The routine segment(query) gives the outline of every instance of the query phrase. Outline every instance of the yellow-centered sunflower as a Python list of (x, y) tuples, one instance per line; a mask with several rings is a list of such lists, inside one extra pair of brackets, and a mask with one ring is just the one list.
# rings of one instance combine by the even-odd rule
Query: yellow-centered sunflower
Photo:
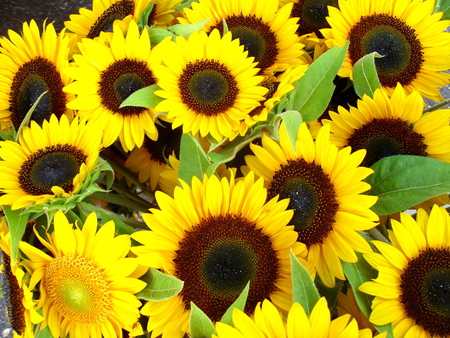
[(382, 158), (398, 154), (409, 155), (426, 156), (450, 163), (450, 128), (449, 124), (450, 110), (446, 109), (436, 111), (423, 115), (423, 99), (417, 91), (408, 95), (401, 85), (397, 86), (391, 97), (382, 90), (376, 90), (373, 98), (365, 95), (362, 100), (358, 100), (357, 107), (352, 107), (348, 110), (340, 106), (338, 108), (338, 113), (330, 112), (331, 120), (322, 120), (325, 124), (329, 123), (331, 127), (331, 141), (339, 147), (350, 146), (352, 150), (366, 149), (367, 153), (361, 165), (369, 167)]
[(19, 142), (7, 141), (0, 142), (0, 165), (2, 169), (0, 173), (0, 190), (2, 194), (0, 198), (0, 205), (11, 205), (13, 210), (26, 207), (34, 203), (41, 204), (58, 196), (67, 197), (77, 193), (96, 164), (101, 146), (101, 134), (98, 130), (98, 125), (91, 123), (80, 122), (77, 117), (70, 123), (64, 114), (59, 121), (53, 114), (49, 121), (45, 120), (41, 128), (36, 122), (32, 121), (30, 127), (25, 127), (19, 137)]
[(69, 67), (68, 56), (69, 52), (70, 38), (66, 35), (64, 30), (58, 35), (55, 30), (53, 24), (44, 24), (42, 36), (35, 21), (33, 20), (29, 23), (23, 23), (22, 36), (11, 30), (8, 31), (9, 38), (5, 37), (0, 38), (0, 75), (1, 79), (0, 94), (0, 129), (12, 126), (17, 130), (28, 112), (38, 98), (46, 91), (30, 118), (40, 124), (54, 113), (58, 118), (65, 114), (71, 117), (73, 112), (65, 106), (74, 96), (63, 92), (63, 87), (70, 83), (70, 79), (63, 71)]
[(376, 241), (372, 241), (379, 253), (370, 253), (363, 255), (367, 260), (379, 273), (377, 278), (370, 282), (364, 283), (359, 289), (363, 292), (375, 296), (371, 306), (373, 310), (369, 319), (373, 324), (380, 325), (392, 323), (395, 337), (450, 337), (450, 216), (445, 208), (434, 206), (429, 215), (423, 210), (419, 209), (415, 219), (405, 213), (401, 214), (400, 222), (392, 220), (392, 231), (388, 231), (392, 244)]
[(78, 115), (87, 119), (99, 121), (105, 128), (103, 138), (104, 146), (109, 146), (118, 138), (126, 152), (136, 147), (142, 147), (145, 135), (154, 140), (157, 138), (157, 130), (154, 123), (154, 110), (141, 107), (128, 106), (120, 108), (121, 103), (130, 95), (141, 88), (156, 84), (153, 67), (161, 62), (163, 55), (160, 50), (162, 43), (151, 50), (149, 36), (146, 28), (140, 35), (137, 23), (131, 20), (126, 34), (124, 35), (117, 24), (114, 25), (114, 32), (109, 47), (98, 41), (84, 39), (79, 45), (81, 53), (73, 56), (77, 67), (70, 67), (67, 72), (75, 81), (64, 88), (65, 92), (76, 94), (77, 98), (68, 103), (68, 107), (78, 110)]
[(299, 303), (294, 303), (290, 309), (286, 319), (269, 300), (265, 300), (257, 305), (253, 319), (238, 309), (233, 309), (233, 327), (219, 322), (216, 325), (217, 335), (212, 335), (213, 338), (302, 338), (318, 337), (329, 338), (335, 337), (350, 338), (371, 338), (372, 334), (370, 330), (359, 330), (356, 320), (352, 319), (350, 315), (344, 315), (332, 320), (326, 299), (323, 296), (315, 305), (309, 317)]
[(278, 201), (277, 196), (266, 203), (267, 190), (263, 188), (263, 180), (254, 181), (254, 176), (252, 172), (236, 183), (234, 177), (230, 179), (205, 176), (203, 182), (194, 176), (191, 187), (181, 180), (181, 187), (175, 187), (174, 198), (160, 192), (156, 193), (157, 202), (161, 209), (151, 209), (152, 214), (143, 214), (144, 220), (152, 231), (138, 231), (131, 237), (144, 245), (131, 248), (138, 257), (140, 264), (159, 269), (184, 281), (184, 287), (180, 294), (170, 299), (159, 302), (150, 301), (142, 308), (141, 313), (149, 317), (148, 329), (155, 336), (172, 337), (183, 337), (189, 330), (188, 326), (191, 302), (195, 303), (214, 322), (218, 321), (250, 280), (250, 289), (245, 309), (245, 313), (252, 313), (259, 302), (270, 298), (279, 309), (287, 312), (292, 302), (292, 292), (289, 255), (291, 247), (296, 254), (301, 256), (305, 248), (303, 244), (296, 243), (297, 233), (287, 224), (292, 215), (292, 210), (286, 210), (288, 200)]
[(355, 251), (370, 252), (369, 245), (358, 232), (374, 228), (379, 217), (370, 208), (376, 203), (377, 197), (361, 194), (370, 189), (370, 185), (362, 181), (373, 172), (370, 168), (358, 167), (364, 157), (366, 151), (362, 150), (350, 154), (351, 150), (349, 147), (340, 150), (329, 141), (329, 127), (325, 126), (320, 129), (315, 142), (304, 122), (298, 130), (295, 146), (292, 145), (283, 122), (280, 127), (280, 139), (278, 143), (265, 134), (262, 139), (262, 147), (251, 143), (251, 148), (255, 155), (249, 155), (245, 157), (248, 167), (258, 175), (263, 177), (268, 190), (268, 200), (276, 196), (290, 199), (289, 208), (294, 210), (294, 214), (289, 224), (293, 225), (298, 234), (298, 241), (306, 244), (308, 251), (306, 267), (314, 277), (317, 272), (325, 286), (335, 286), (335, 278), (345, 279), (341, 262), (357, 262)]
[(34, 230), (40, 241), (51, 253), (48, 254), (25, 242), (20, 243), (19, 248), (30, 260), (23, 263), (31, 274), (30, 287), (35, 287), (39, 282), (40, 298), (37, 306), (43, 309), (44, 320), (40, 328), (49, 327), (53, 337), (90, 338), (123, 337), (122, 329), (130, 331), (139, 318), (139, 308), (141, 304), (134, 294), (142, 290), (147, 283), (137, 279), (143, 273), (137, 273), (137, 259), (126, 257), (131, 246), (130, 235), (115, 236), (115, 224), (111, 221), (105, 224), (97, 232), (97, 219), (94, 213), (88, 216), (82, 229), (69, 223), (65, 215), (60, 210), (54, 216), (54, 231), (47, 235), (48, 239), (44, 239)]
[(93, 0), (92, 6), (92, 10), (85, 8), (79, 8), (79, 14), (70, 14), (70, 21), (66, 21), (65, 25), (69, 31), (75, 33), (79, 40), (86, 38), (94, 39), (105, 33), (110, 35), (113, 30), (113, 25), (116, 21), (125, 30), (131, 20), (138, 21), (148, 5), (153, 1), (153, 6), (152, 10), (145, 21), (149, 26), (163, 27), (168, 23), (173, 20), (173, 15), (169, 14), (174, 11), (174, 7), (181, 1), (177, 0)]
[(295, 33), (298, 27), (296, 18), (290, 18), (292, 4), (288, 4), (279, 9), (279, 0), (267, 0), (263, 2), (256, 0), (241, 1), (237, 0), (200, 0), (192, 4), (192, 9), (187, 7), (184, 11), (186, 18), (179, 18), (180, 23), (194, 23), (210, 18), (203, 28), (208, 34), (217, 28), (223, 34), (224, 20), (234, 39), (238, 39), (250, 56), (254, 57), (261, 74), (268, 75), (285, 70), (289, 67), (304, 63), (300, 57), (303, 53), (302, 46), (298, 41), (298, 37)]
[(252, 57), (248, 57), (238, 40), (233, 40), (230, 32), (221, 37), (218, 30), (213, 30), (209, 36), (204, 32), (193, 32), (187, 40), (182, 37), (177, 37), (176, 42), (168, 42), (169, 47), (164, 59), (164, 65), (156, 66), (155, 73), (158, 79), (158, 85), (163, 89), (154, 92), (165, 99), (156, 106), (155, 110), (159, 112), (167, 112), (167, 118), (172, 121), (173, 128), (183, 126), (183, 133), (190, 132), (194, 135), (198, 133), (203, 137), (209, 134), (219, 141), (226, 137), (230, 137), (233, 131), (239, 130), (241, 122), (246, 120), (250, 111), (259, 105), (268, 89), (259, 85), (264, 77), (255, 75), (258, 71)]
[(4, 216), (0, 222), (0, 248), (2, 251), (2, 284), (3, 294), (6, 305), (6, 312), (12, 328), (15, 332), (14, 337), (20, 337), (29, 338), (34, 337), (33, 330), (33, 324), (39, 324), (44, 318), (37, 313), (35, 304), (32, 293), (25, 282), (25, 273), (19, 266), (19, 261), (13, 262), (11, 258), (11, 242), (9, 230)]
[(352, 70), (355, 63), (363, 56), (376, 52), (384, 57), (375, 59), (376, 68), (382, 87), (391, 93), (399, 82), (409, 94), (416, 89), (421, 95), (433, 100), (443, 100), (438, 88), (450, 83), (450, 74), (440, 72), (450, 68), (450, 34), (443, 31), (450, 25), (450, 20), (441, 20), (443, 12), (433, 13), (435, 1), (427, 0), (379, 0), (375, 1), (345, 0), (339, 0), (339, 9), (330, 6), (328, 21), (331, 28), (321, 30), (329, 47), (338, 46), (342, 47), (349, 39), (350, 43), (344, 63), (338, 75), (352, 78)]

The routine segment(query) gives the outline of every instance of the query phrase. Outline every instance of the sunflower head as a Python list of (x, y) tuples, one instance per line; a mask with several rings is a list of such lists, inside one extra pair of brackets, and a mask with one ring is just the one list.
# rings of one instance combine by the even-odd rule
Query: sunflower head
[(9, 29), (9, 37), (1, 37), (0, 42), (1, 46), (0, 57), (0, 75), (2, 79), (2, 85), (0, 89), (0, 123), (2, 129), (12, 125), (17, 131), (23, 120), (36, 101), (41, 97), (30, 118), (42, 126), (43, 121), (49, 119), (52, 114), (59, 118), (63, 115), (72, 116), (73, 111), (65, 106), (73, 96), (62, 91), (63, 87), (71, 81), (64, 72), (69, 66), (68, 56), (71, 43), (64, 29), (60, 34), (57, 34), (52, 23), (48, 24), (44, 23), (42, 35), (34, 19), (29, 23), (23, 23), (23, 36)]
[(0, 205), (12, 205), (12, 210), (26, 207), (33, 203), (42, 204), (59, 196), (66, 197), (79, 193), (81, 189), (87, 181), (96, 164), (101, 146), (101, 135), (98, 131), (98, 125), (91, 123), (87, 123), (76, 118), (70, 123), (66, 117), (62, 116), (59, 122), (54, 114), (49, 121), (44, 121), (42, 127), (32, 120), (31, 127), (25, 127), (19, 137), (19, 142), (5, 141), (0, 143), (1, 162), (4, 169), (0, 174), (1, 178), (0, 190), (4, 193), (0, 198)]
[(443, 31), (448, 27), (450, 21), (441, 19), (442, 13), (433, 14), (434, 6), (434, 1), (410, 0), (402, 0), (398, 2), (390, 0), (382, 0), (374, 3), (369, 1), (361, 3), (357, 0), (339, 0), (339, 8), (329, 7), (329, 15), (327, 19), (331, 28), (321, 30), (329, 47), (337, 45), (342, 46), (349, 40), (349, 49), (343, 66), (338, 75), (345, 77), (352, 77), (352, 70), (355, 63), (362, 57), (373, 52), (380, 54), (382, 58), (376, 58), (375, 63), (380, 82), (384, 89), (391, 93), (399, 82), (409, 93), (416, 90), (425, 97), (435, 100), (443, 100), (437, 88), (444, 86), (449, 83), (450, 75), (440, 72), (450, 68), (450, 61), (447, 56), (450, 52), (450, 34)]

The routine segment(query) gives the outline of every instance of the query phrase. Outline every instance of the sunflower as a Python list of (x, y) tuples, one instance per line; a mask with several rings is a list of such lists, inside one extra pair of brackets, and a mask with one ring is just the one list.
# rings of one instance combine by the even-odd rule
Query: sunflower
[(292, 147), (284, 122), (280, 126), (280, 139), (278, 143), (265, 134), (262, 139), (262, 147), (251, 143), (253, 154), (246, 156), (246, 163), (250, 169), (263, 178), (268, 189), (268, 200), (278, 195), (282, 198), (290, 198), (289, 208), (294, 210), (294, 214), (289, 224), (294, 225), (298, 235), (298, 241), (306, 244), (308, 251), (306, 267), (314, 277), (317, 272), (325, 286), (335, 286), (335, 278), (345, 279), (341, 262), (357, 262), (355, 251), (370, 252), (369, 244), (356, 232), (374, 228), (379, 217), (369, 209), (376, 203), (377, 197), (360, 194), (370, 189), (370, 185), (362, 181), (373, 172), (370, 168), (358, 167), (365, 154), (364, 149), (350, 154), (350, 147), (339, 150), (329, 140), (329, 126), (322, 127), (314, 141), (305, 123), (300, 126), (297, 135), (296, 146)]
[(89, 120), (100, 120), (105, 129), (103, 141), (105, 146), (109, 146), (118, 138), (126, 152), (136, 147), (141, 147), (144, 141), (144, 135), (155, 141), (157, 137), (157, 130), (154, 124), (154, 110), (141, 107), (128, 106), (120, 108), (121, 103), (133, 92), (156, 83), (153, 71), (154, 65), (159, 64), (163, 55), (159, 49), (163, 44), (151, 49), (149, 35), (146, 29), (140, 34), (136, 22), (131, 21), (125, 36), (116, 23), (114, 27), (114, 33), (109, 47), (98, 41), (85, 39), (79, 45), (81, 53), (73, 56), (77, 67), (71, 67), (67, 72), (75, 81), (64, 88), (65, 92), (77, 94), (77, 98), (68, 103), (68, 107), (78, 110), (78, 115)]
[(54, 218), (54, 230), (45, 241), (35, 229), (35, 232), (40, 241), (51, 253), (46, 253), (25, 242), (20, 242), (19, 249), (30, 259), (23, 264), (31, 273), (30, 288), (39, 284), (40, 296), (38, 307), (43, 308), (44, 320), (40, 328), (49, 327), (53, 337), (65, 337), (69, 334), (71, 338), (84, 337), (123, 337), (122, 328), (130, 332), (138, 319), (140, 302), (134, 294), (145, 288), (145, 282), (137, 279), (143, 273), (136, 273), (138, 265), (136, 258), (126, 258), (130, 248), (131, 242), (129, 235), (114, 236), (115, 226), (112, 221), (105, 224), (97, 232), (97, 219), (94, 213), (88, 216), (81, 231), (78, 226), (73, 227), (62, 212), (58, 211)]
[(141, 183), (149, 181), (151, 190), (154, 191), (156, 188), (160, 179), (161, 172), (165, 169), (170, 155), (174, 155), (175, 157), (179, 157), (180, 144), (182, 132), (180, 128), (172, 129), (170, 124), (163, 121), (158, 122), (162, 124), (156, 124), (158, 131), (158, 139), (154, 141), (145, 136), (144, 142), (142, 147), (134, 149), (128, 157), (125, 163), (125, 167), (129, 168), (130, 171), (140, 174), (138, 178)]
[(382, 158), (400, 154), (409, 155), (426, 156), (450, 163), (450, 127), (448, 122), (450, 115), (450, 110), (445, 109), (436, 111), (423, 115), (423, 99), (417, 91), (408, 95), (406, 90), (398, 84), (391, 97), (382, 90), (376, 90), (373, 98), (365, 95), (362, 100), (358, 100), (357, 107), (350, 107), (350, 111), (342, 107), (338, 107), (338, 113), (330, 112), (330, 119), (322, 122), (331, 124), (331, 141), (339, 147), (351, 146), (352, 150), (366, 149), (367, 153), (362, 165), (369, 167)]
[(360, 286), (361, 291), (374, 296), (370, 321), (376, 325), (382, 325), (392, 323), (395, 337), (450, 337), (450, 302), (449, 298), (450, 282), (450, 234), (449, 230), (450, 216), (445, 208), (434, 206), (429, 215), (423, 210), (419, 208), (416, 219), (405, 213), (401, 213), (401, 221), (392, 220), (392, 231), (388, 231), (392, 244), (377, 241), (372, 241), (379, 253), (370, 253), (363, 255), (367, 260), (379, 273), (377, 278)]
[(3, 294), (6, 304), (6, 310), (10, 324), (15, 332), (15, 337), (34, 337), (32, 325), (41, 322), (44, 318), (37, 313), (33, 299), (33, 295), (24, 280), (25, 274), (23, 270), (19, 267), (19, 262), (12, 262), (11, 257), (11, 242), (9, 230), (5, 218), (2, 218), (0, 222), (0, 248), (2, 251), (2, 281)]
[(250, 56), (254, 57), (261, 74), (268, 75), (285, 70), (290, 66), (294, 66), (303, 63), (301, 58), (303, 45), (298, 42), (298, 37), (295, 33), (297, 29), (297, 18), (289, 18), (293, 4), (288, 4), (278, 10), (279, 0), (267, 0), (262, 2), (257, 0), (248, 0), (244, 2), (239, 0), (200, 0), (191, 4), (193, 8), (184, 8), (185, 18), (179, 18), (180, 23), (194, 23), (210, 18), (203, 28), (208, 34), (217, 28), (223, 35), (223, 19), (234, 39), (238, 39)]
[[(110, 35), (113, 30), (113, 25), (116, 21), (125, 30), (131, 20), (137, 21), (152, 0), (93, 0), (92, 6), (92, 10), (85, 8), (79, 8), (79, 14), (70, 14), (70, 21), (64, 22), (68, 30), (76, 34), (79, 40), (86, 38), (94, 39), (106, 33)], [(181, 1), (178, 0), (153, 0), (153, 7), (146, 21), (150, 26), (163, 27), (168, 23), (173, 20), (173, 15), (169, 14), (174, 11), (174, 7)]]
[(63, 73), (69, 66), (68, 56), (69, 52), (70, 38), (66, 35), (64, 30), (58, 35), (55, 30), (53, 24), (43, 25), (43, 31), (42, 36), (36, 23), (33, 19), (29, 24), (23, 23), (23, 33), (22, 37), (12, 30), (8, 30), (9, 38), (5, 37), (0, 38), (0, 75), (1, 79), (0, 94), (0, 129), (12, 126), (17, 130), (28, 112), (40, 95), (47, 92), (42, 98), (30, 118), (40, 124), (54, 113), (58, 118), (65, 114), (72, 117), (72, 110), (66, 108), (66, 104), (73, 97), (61, 91), (71, 80)]
[(12, 141), (0, 141), (0, 165), (2, 169), (0, 173), (0, 190), (3, 194), (0, 198), (0, 205), (11, 205), (13, 210), (26, 207), (33, 203), (42, 204), (58, 196), (67, 197), (77, 193), (90, 173), (96, 165), (101, 145), (100, 143), (101, 135), (98, 131), (98, 126), (92, 123), (79, 122), (77, 117), (70, 123), (64, 114), (59, 121), (53, 114), (49, 121), (45, 120), (41, 128), (36, 122), (32, 121), (30, 127), (25, 127), (19, 137), (19, 144)]
[(162, 89), (154, 93), (166, 99), (156, 106), (155, 110), (159, 112), (167, 112), (167, 118), (173, 121), (173, 129), (183, 124), (183, 132), (199, 133), (203, 137), (209, 134), (219, 141), (224, 137), (229, 137), (232, 132), (240, 129), (240, 123), (246, 119), (250, 111), (259, 105), (268, 89), (259, 85), (264, 77), (255, 75), (258, 71), (253, 62), (253, 58), (249, 57), (237, 40), (232, 40), (230, 31), (222, 37), (217, 29), (208, 36), (205, 32), (193, 32), (187, 40), (178, 36), (176, 42), (169, 42), (168, 51), (165, 56), (164, 65), (155, 66), (155, 73), (158, 79), (158, 84)]
[(332, 28), (320, 30), (326, 39), (327, 44), (330, 48), (336, 45), (342, 47), (349, 39), (350, 43), (344, 63), (338, 75), (352, 78), (352, 70), (355, 63), (362, 57), (373, 52), (377, 52), (384, 57), (375, 59), (375, 63), (382, 88), (391, 93), (399, 82), (409, 94), (416, 89), (421, 95), (433, 100), (443, 100), (438, 88), (450, 83), (450, 75), (442, 72), (450, 68), (450, 34), (443, 31), (450, 25), (450, 20), (441, 20), (443, 12), (433, 13), (435, 1), (427, 0), (383, 0), (375, 1), (339, 0), (339, 9), (330, 6), (328, 21)]
[(326, 299), (323, 296), (315, 305), (309, 317), (299, 303), (294, 303), (290, 309), (286, 320), (282, 315), (270, 301), (266, 300), (258, 304), (255, 310), (254, 318), (251, 318), (240, 310), (234, 308), (232, 317), (234, 328), (228, 325), (220, 322), (216, 324), (217, 335), (212, 335), (213, 338), (257, 338), (263, 337), (268, 338), (302, 338), (317, 337), (368, 338), (373, 336), (370, 330), (358, 330), (358, 326), (355, 320), (351, 319), (350, 315), (344, 315), (332, 320), (331, 318)]
[(138, 257), (140, 264), (160, 269), (184, 281), (184, 287), (180, 294), (170, 299), (160, 302), (149, 301), (141, 310), (142, 315), (149, 316), (148, 329), (155, 336), (172, 337), (182, 337), (188, 330), (188, 320), (190, 312), (190, 303), (193, 302), (206, 313), (213, 322), (219, 321), (250, 280), (250, 289), (245, 309), (246, 313), (252, 313), (257, 303), (270, 298), (279, 309), (287, 311), (291, 304), (292, 291), (289, 258), (291, 245), (296, 254), (301, 256), (305, 246), (296, 242), (297, 235), (292, 226), (287, 226), (289, 220), (292, 216), (292, 211), (286, 209), (289, 201), (275, 198), (266, 203), (266, 190), (261, 179), (255, 182), (253, 173), (249, 173), (243, 180), (235, 182), (234, 176), (230, 179), (205, 176), (203, 182), (194, 176), (191, 187), (181, 180), (181, 187), (175, 187), (174, 198), (160, 192), (156, 192), (156, 198), (161, 210), (151, 209), (152, 214), (143, 214), (143, 219), (152, 231), (142, 231), (134, 233), (131, 238), (145, 245), (131, 248)]

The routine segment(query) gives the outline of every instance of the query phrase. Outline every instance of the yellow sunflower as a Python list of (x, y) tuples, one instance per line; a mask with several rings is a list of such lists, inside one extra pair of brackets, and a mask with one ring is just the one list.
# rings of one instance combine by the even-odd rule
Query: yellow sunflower
[(63, 71), (69, 67), (68, 56), (69, 52), (70, 38), (66, 35), (64, 30), (58, 35), (55, 30), (53, 24), (44, 24), (42, 36), (35, 21), (33, 20), (29, 23), (23, 23), (22, 36), (11, 30), (8, 31), (9, 38), (5, 37), (0, 38), (0, 76), (1, 80), (0, 93), (0, 128), (4, 129), (11, 126), (18, 129), (27, 113), (42, 93), (47, 92), (43, 97), (32, 114), (31, 119), (40, 124), (52, 114), (56, 115), (58, 118), (65, 114), (69, 116), (73, 114), (72, 110), (66, 108), (66, 103), (70, 101), (73, 96), (62, 91), (63, 87), (69, 83), (70, 79)]
[(114, 27), (114, 33), (109, 47), (100, 42), (88, 39), (84, 39), (79, 45), (81, 53), (74, 55), (76, 66), (66, 70), (70, 77), (76, 80), (64, 88), (65, 92), (76, 94), (77, 98), (68, 103), (68, 107), (78, 110), (79, 116), (84, 117), (88, 120), (97, 120), (101, 122), (105, 129), (103, 138), (104, 146), (109, 146), (118, 138), (126, 152), (136, 147), (141, 147), (144, 141), (144, 134), (154, 141), (157, 137), (157, 130), (154, 123), (154, 110), (141, 107), (120, 107), (121, 103), (130, 95), (137, 90), (156, 83), (152, 68), (161, 62), (163, 55), (159, 49), (163, 43), (151, 49), (148, 31), (144, 29), (141, 35), (136, 22), (131, 21), (125, 36), (116, 23)]
[(298, 37), (295, 33), (298, 27), (296, 18), (290, 18), (292, 4), (288, 4), (279, 9), (279, 0), (268, 0), (264, 1), (252, 0), (241, 1), (237, 0), (201, 0), (192, 3), (192, 8), (184, 8), (185, 18), (179, 18), (180, 23), (194, 23), (210, 18), (202, 30), (210, 33), (216, 28), (223, 34), (223, 19), (234, 39), (238, 39), (250, 56), (254, 57), (261, 74), (270, 76), (274, 72), (284, 71), (289, 67), (304, 63), (300, 57), (303, 53), (302, 46), (298, 41)]
[(25, 127), (19, 137), (19, 142), (7, 141), (0, 142), (0, 165), (2, 169), (0, 173), (0, 205), (11, 205), (13, 210), (26, 207), (34, 203), (41, 204), (58, 196), (67, 197), (77, 193), (90, 173), (96, 165), (101, 145), (101, 134), (98, 130), (98, 126), (92, 123), (79, 122), (77, 117), (70, 123), (64, 114), (59, 121), (53, 114), (49, 121), (45, 120), (41, 128), (36, 122), (32, 121), (30, 127)]
[(33, 324), (39, 324), (44, 318), (36, 312), (35, 305), (32, 294), (24, 280), (25, 275), (24, 271), (20, 268), (18, 262), (13, 263), (11, 259), (11, 243), (9, 230), (4, 217), (0, 222), (0, 248), (2, 251), (2, 282), (3, 294), (6, 304), (6, 310), (9, 321), (15, 333), (14, 337), (20, 337), (29, 338), (34, 337), (33, 330)]
[(205, 32), (193, 32), (187, 40), (178, 36), (176, 42), (169, 42), (170, 46), (164, 58), (164, 65), (155, 66), (155, 73), (158, 79), (158, 85), (163, 89), (154, 92), (165, 99), (156, 106), (155, 110), (159, 112), (167, 112), (167, 118), (173, 121), (173, 128), (183, 125), (183, 132), (199, 133), (203, 137), (209, 134), (219, 141), (224, 137), (229, 137), (233, 131), (239, 130), (241, 121), (245, 121), (250, 111), (259, 105), (268, 89), (259, 85), (264, 77), (255, 75), (258, 71), (253, 62), (253, 58), (249, 57), (237, 40), (232, 40), (230, 31), (222, 37), (217, 29), (208, 36)]
[(254, 176), (252, 172), (236, 183), (234, 177), (230, 179), (205, 176), (203, 182), (194, 176), (191, 187), (181, 180), (181, 187), (175, 187), (174, 198), (160, 192), (156, 193), (157, 202), (161, 209), (151, 209), (152, 214), (143, 214), (143, 219), (152, 231), (138, 231), (131, 237), (144, 245), (131, 248), (138, 257), (140, 264), (159, 269), (184, 281), (184, 287), (180, 294), (170, 299), (160, 302), (149, 301), (141, 310), (142, 315), (149, 316), (148, 329), (154, 337), (161, 335), (169, 338), (182, 337), (189, 329), (190, 302), (194, 302), (214, 322), (218, 321), (250, 280), (250, 288), (245, 313), (252, 313), (257, 303), (270, 298), (279, 309), (287, 312), (292, 302), (292, 292), (289, 255), (291, 246), (296, 254), (301, 256), (305, 248), (301, 243), (296, 243), (297, 233), (287, 224), (292, 215), (292, 210), (286, 210), (288, 200), (278, 201), (277, 196), (266, 203), (267, 192), (263, 187), (263, 180), (254, 181)]
[(94, 213), (88, 216), (82, 228), (69, 223), (65, 215), (60, 210), (54, 216), (54, 230), (46, 240), (39, 236), (38, 231), (34, 231), (41, 242), (51, 253), (48, 254), (25, 242), (20, 243), (19, 248), (30, 260), (23, 263), (31, 273), (30, 288), (40, 283), (40, 299), (37, 306), (43, 309), (44, 320), (41, 329), (48, 326), (54, 338), (65, 337), (69, 334), (71, 338), (123, 337), (122, 329), (132, 330), (139, 317), (139, 308), (141, 304), (134, 294), (142, 290), (146, 284), (137, 278), (143, 273), (136, 273), (138, 265), (136, 258), (126, 258), (130, 248), (131, 242), (129, 234), (115, 237), (115, 226), (112, 221), (105, 224), (97, 232), (97, 219)]
[(402, 213), (400, 222), (392, 220), (392, 231), (388, 231), (392, 244), (377, 241), (372, 241), (379, 253), (370, 253), (363, 255), (367, 260), (379, 273), (377, 278), (360, 286), (360, 290), (375, 297), (372, 303), (373, 310), (369, 319), (373, 324), (380, 325), (392, 323), (395, 337), (422, 337), (426, 338), (437, 337), (450, 337), (450, 230), (450, 216), (445, 208), (434, 206), (429, 215), (423, 210), (419, 209), (415, 220), (407, 213)]
[(349, 39), (350, 44), (344, 63), (338, 75), (352, 78), (352, 70), (355, 63), (366, 54), (377, 52), (384, 57), (376, 59), (375, 63), (381, 84), (386, 91), (391, 93), (399, 82), (409, 94), (416, 89), (421, 95), (433, 100), (443, 100), (438, 88), (450, 83), (450, 74), (441, 72), (450, 68), (450, 34), (444, 31), (450, 25), (450, 20), (441, 20), (443, 12), (433, 13), (435, 1), (429, 0), (383, 0), (371, 1), (349, 0), (339, 0), (339, 9), (330, 6), (328, 21), (331, 28), (321, 30), (329, 47), (338, 46), (342, 47)]
[(125, 165), (130, 171), (138, 173), (138, 178), (141, 183), (149, 181), (151, 191), (155, 190), (160, 180), (160, 175), (166, 167), (169, 156), (174, 155), (175, 157), (179, 157), (180, 144), (182, 132), (181, 133), (181, 128), (172, 129), (171, 125), (163, 121), (159, 121), (160, 124), (156, 124), (158, 131), (158, 138), (155, 142), (147, 137), (146, 136), (142, 147), (134, 149), (127, 158)]
[(398, 154), (426, 156), (450, 163), (450, 128), (449, 124), (450, 110), (446, 109), (436, 111), (423, 115), (423, 99), (417, 91), (408, 95), (406, 90), (398, 84), (391, 97), (382, 90), (376, 90), (373, 98), (365, 95), (362, 100), (358, 100), (357, 107), (352, 107), (348, 110), (342, 107), (338, 107), (338, 113), (330, 112), (331, 120), (321, 120), (331, 125), (331, 141), (339, 147), (351, 146), (352, 150), (366, 149), (367, 153), (362, 165), (369, 167), (382, 158)]
[(370, 252), (370, 246), (358, 232), (374, 228), (379, 217), (369, 209), (375, 204), (377, 197), (361, 194), (370, 189), (370, 185), (362, 181), (373, 172), (370, 168), (358, 167), (364, 157), (366, 151), (362, 150), (350, 154), (351, 150), (349, 147), (340, 150), (329, 141), (329, 127), (325, 126), (321, 128), (314, 142), (305, 122), (299, 128), (295, 147), (293, 147), (287, 133), (284, 123), (280, 127), (280, 139), (278, 143), (265, 134), (262, 139), (262, 147), (251, 143), (251, 148), (254, 154), (246, 156), (246, 163), (250, 169), (263, 178), (268, 189), (268, 199), (278, 196), (282, 198), (290, 198), (289, 208), (294, 210), (294, 214), (289, 224), (294, 225), (298, 235), (298, 241), (306, 244), (308, 251), (306, 267), (314, 277), (317, 272), (325, 286), (335, 286), (335, 278), (345, 279), (341, 262), (357, 262), (355, 251)]
[(66, 21), (65, 25), (69, 31), (75, 33), (79, 40), (86, 38), (94, 39), (106, 33), (110, 35), (113, 30), (113, 25), (116, 21), (125, 30), (131, 20), (138, 20), (151, 1), (153, 1), (153, 7), (146, 21), (149, 26), (163, 27), (168, 23), (173, 20), (173, 15), (169, 14), (174, 11), (174, 7), (179, 4), (179, 0), (93, 0), (92, 6), (92, 10), (85, 8), (79, 8), (79, 14), (70, 14), (70, 21)]
[(220, 322), (216, 324), (217, 335), (212, 335), (213, 338), (301, 338), (317, 337), (328, 338), (334, 337), (349, 338), (372, 338), (372, 333), (369, 329), (359, 330), (356, 321), (348, 315), (344, 315), (332, 320), (326, 299), (323, 296), (315, 305), (309, 317), (299, 303), (294, 303), (290, 309), (286, 319), (269, 300), (265, 300), (257, 305), (253, 319), (238, 309), (233, 309), (233, 327)]

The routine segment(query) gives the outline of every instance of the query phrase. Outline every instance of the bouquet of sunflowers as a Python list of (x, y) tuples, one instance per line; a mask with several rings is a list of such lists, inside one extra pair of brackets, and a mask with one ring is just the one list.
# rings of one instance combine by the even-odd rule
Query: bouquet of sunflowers
[(21, 32), (10, 31), (0, 39), (0, 247), (3, 252), (3, 285), (8, 314), (16, 336), (43, 338), (160, 337), (164, 338), (341, 337), (450, 337), (450, 216), (445, 206), (450, 204), (450, 111), (438, 88), (450, 84), (450, 33), (445, 32), (450, 23), (450, 1), (414, 0), (93, 0), (92, 9), (80, 8), (58, 33), (52, 23), (24, 22)]

